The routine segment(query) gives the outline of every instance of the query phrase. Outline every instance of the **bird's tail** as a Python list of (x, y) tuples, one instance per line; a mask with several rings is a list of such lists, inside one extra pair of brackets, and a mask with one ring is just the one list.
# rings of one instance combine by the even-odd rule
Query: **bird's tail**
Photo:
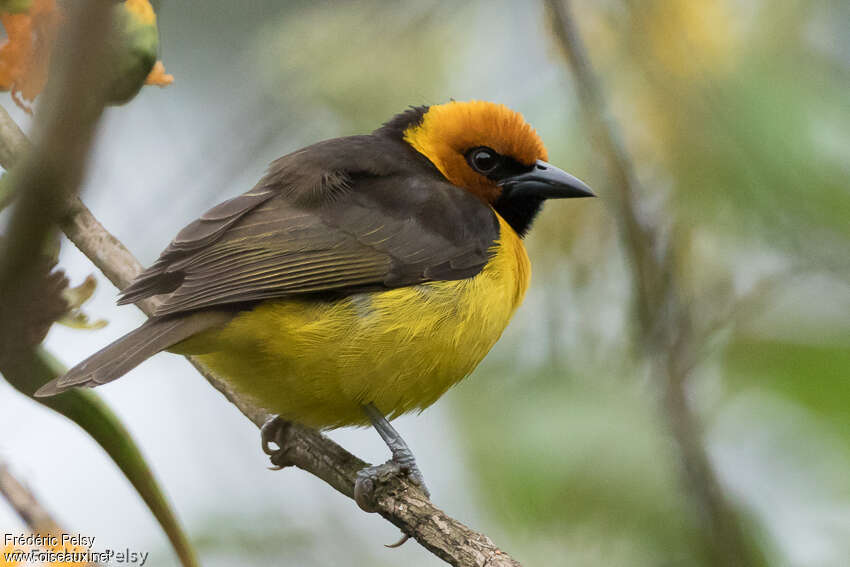
[(40, 397), (52, 396), (74, 387), (95, 387), (117, 379), (151, 356), (211, 327), (224, 324), (232, 317), (233, 313), (215, 312), (201, 312), (190, 315), (150, 319), (138, 328), (123, 336), (70, 369), (66, 374), (53, 380), (36, 391), (35, 396)]

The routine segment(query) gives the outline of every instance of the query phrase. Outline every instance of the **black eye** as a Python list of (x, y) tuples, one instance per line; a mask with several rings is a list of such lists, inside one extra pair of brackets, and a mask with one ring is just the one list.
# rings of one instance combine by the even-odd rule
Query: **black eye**
[(485, 175), (492, 172), (500, 164), (501, 156), (493, 150), (487, 147), (478, 147), (467, 152), (466, 156), (469, 163), (476, 171)]

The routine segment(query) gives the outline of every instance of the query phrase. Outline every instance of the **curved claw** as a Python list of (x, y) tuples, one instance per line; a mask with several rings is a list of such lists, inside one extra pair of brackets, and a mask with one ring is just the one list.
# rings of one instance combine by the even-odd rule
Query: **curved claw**
[[(289, 423), (278, 416), (273, 416), (265, 422), (261, 428), (261, 445), (263, 452), (269, 456), (273, 466), (267, 468), (274, 471), (280, 470), (287, 465), (284, 449), (285, 440), (281, 441), (286, 432)], [(277, 446), (277, 449), (271, 447), (272, 442)]]
[(388, 548), (393, 548), (391, 549), (397, 548), (401, 546), (408, 541), (411, 537), (411, 536), (407, 534), (403, 534), (400, 540), (392, 544), (385, 544), (384, 546)]
[(265, 453), (270, 456), (274, 455), (281, 448), (275, 449), (270, 448), (270, 443), (274, 443), (277, 445), (276, 437), (281, 425), (281, 420), (279, 416), (273, 416), (264, 423), (260, 430), (261, 436), (261, 445), (264, 452)]

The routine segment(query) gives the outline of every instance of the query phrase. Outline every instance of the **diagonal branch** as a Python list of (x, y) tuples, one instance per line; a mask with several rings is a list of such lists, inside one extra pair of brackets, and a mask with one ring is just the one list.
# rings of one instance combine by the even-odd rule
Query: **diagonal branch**
[[(66, 533), (30, 490), (11, 473), (5, 463), (0, 462), (0, 493), (31, 530), (33, 534), (44, 535), (58, 535)], [(100, 564), (88, 562), (85, 567), (99, 567)]]
[(751, 567), (763, 564), (760, 553), (749, 544), (740, 521), (722, 490), (705, 449), (697, 419), (688, 403), (684, 383), (696, 361), (699, 349), (690, 308), (681, 298), (674, 278), (676, 273), (675, 256), (656, 228), (640, 218), (636, 204), (643, 191), (637, 176), (635, 166), (625, 145), (619, 126), (609, 111), (602, 86), (596, 75), (572, 14), (569, 0), (544, 0), (553, 20), (553, 32), (572, 70), (581, 104), (610, 171), (621, 238), (629, 260), (635, 289), (635, 304), (639, 326), (638, 341), (663, 389), (666, 417), (681, 458), (684, 479), (694, 499), (703, 528), (707, 554), (715, 565)]
[(62, 531), (59, 525), (42, 505), (31, 491), (12, 475), (5, 463), (0, 462), (0, 492), (12, 508), (34, 533), (58, 533)]
[[(553, 31), (561, 49), (572, 68), (579, 97), (594, 140), (600, 147), (602, 156), (606, 161), (606, 172), (612, 176), (610, 183), (615, 192), (611, 195), (621, 226), (621, 237), (632, 264), (636, 289), (635, 299), (638, 319), (644, 329), (655, 329), (654, 314), (663, 301), (666, 289), (665, 267), (655, 253), (659, 236), (640, 219), (636, 203), (643, 191), (638, 178), (635, 165), (627, 149), (620, 130), (614, 118), (609, 111), (601, 84), (595, 74), (585, 47), (570, 11), (569, 2), (558, 0), (546, 0), (546, 4), (553, 18)], [(657, 331), (643, 338), (650, 341), (657, 336)]]
[[(519, 567), (519, 562), (500, 550), (486, 535), (474, 531), (436, 507), (404, 479), (392, 476), (376, 487), (370, 499), (374, 510), (435, 555), (452, 565), (467, 567)], [(349, 498), (353, 498), (357, 472), (368, 465), (317, 431), (295, 424), (290, 424), (279, 444), (286, 462), (318, 477)], [(106, 230), (78, 198), (74, 197), (67, 202), (61, 227), (67, 236), (117, 288), (126, 287), (141, 270), (141, 265), (121, 242)], [(0, 106), (0, 164), (7, 169), (20, 160), (29, 145), (25, 136)], [(259, 428), (271, 417), (265, 410), (253, 405), (239, 396), (197, 362), (187, 357), (205, 378)], [(154, 302), (144, 302), (138, 306), (147, 314), (152, 313)]]

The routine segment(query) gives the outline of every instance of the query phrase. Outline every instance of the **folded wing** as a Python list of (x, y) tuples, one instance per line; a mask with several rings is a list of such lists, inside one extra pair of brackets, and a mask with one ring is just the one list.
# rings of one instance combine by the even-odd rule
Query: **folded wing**
[(292, 198), (292, 193), (276, 185), (262, 186), (212, 209), (180, 232), (156, 262), (125, 290), (119, 303), (132, 303), (149, 296), (158, 296), (162, 302), (154, 315), (161, 316), (207, 308), (255, 302), (266, 299), (318, 293), (345, 294), (371, 289), (391, 288), (438, 280), (453, 280), (475, 276), (487, 262), (492, 245), (498, 238), (498, 223), (492, 210), (468, 193), (431, 176), (347, 174), (337, 173), (327, 198), (304, 203)]

